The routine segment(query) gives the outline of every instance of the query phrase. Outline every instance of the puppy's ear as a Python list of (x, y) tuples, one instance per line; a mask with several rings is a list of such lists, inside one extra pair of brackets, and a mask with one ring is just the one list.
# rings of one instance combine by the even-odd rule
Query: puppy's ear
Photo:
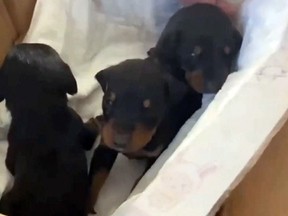
[(99, 83), (103, 91), (103, 92), (107, 92), (106, 91), (108, 88), (109, 78), (111, 73), (109, 69), (105, 69), (100, 71), (95, 75), (95, 78)]
[(167, 73), (165, 76), (166, 82), (166, 87), (165, 85), (166, 91), (166, 93), (170, 102), (173, 104), (177, 104), (185, 95), (189, 90), (188, 86), (182, 82), (178, 80), (171, 75)]
[(148, 56), (153, 58), (157, 56), (156, 52), (156, 48), (154, 47), (152, 48), (150, 48), (147, 52), (147, 54)]
[(148, 57), (149, 58), (152, 60), (153, 60), (154, 63), (158, 64), (160, 61), (160, 54), (159, 56), (155, 47), (151, 48), (147, 53)]
[(236, 29), (235, 28), (233, 32), (234, 44), (235, 48), (235, 52), (238, 53), (241, 47), (243, 38), (242, 37), (242, 36), (238, 30)]
[(175, 59), (176, 54), (178, 45), (180, 40), (180, 31), (175, 31), (171, 32), (168, 32), (163, 34), (160, 38), (154, 50), (150, 50), (151, 53), (156, 53), (157, 51), (157, 55), (161, 56), (161, 58), (163, 57), (168, 60), (173, 59)]
[(71, 95), (72, 95), (76, 94), (78, 90), (77, 87), (77, 83), (73, 74), (70, 68), (66, 63), (63, 68), (63, 74), (64, 72), (63, 78), (65, 75), (65, 79), (62, 79), (60, 85), (63, 86), (65, 92)]
[[(58, 63), (57, 61), (53, 61), (49, 62), (52, 66), (48, 65), (47, 69), (47, 72), (39, 74), (44, 85), (49, 89), (53, 89), (61, 92), (62, 93), (73, 95), (77, 93), (77, 83), (73, 74), (68, 64), (64, 63), (62, 60), (58, 59)], [(31, 71), (35, 72), (35, 69)]]

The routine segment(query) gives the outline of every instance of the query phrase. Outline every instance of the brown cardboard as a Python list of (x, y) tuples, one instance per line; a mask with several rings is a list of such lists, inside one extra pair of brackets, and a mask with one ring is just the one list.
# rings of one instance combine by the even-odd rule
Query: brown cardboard
[(260, 159), (244, 179), (232, 193), (225, 203), (221, 215), (224, 216), (288, 216), (288, 207), (287, 203), (288, 197), (288, 120), (278, 133), (272, 140), (270, 144)]
[(30, 24), (32, 18), (36, 0), (4, 0), (4, 2), (11, 17), (13, 23), (17, 32), (17, 41), (21, 41), (27, 32), (29, 28)]
[(0, 42), (1, 40), (0, 47), (0, 64), (1, 64), (7, 52), (13, 43), (13, 42), (16, 38), (16, 32), (12, 22), (5, 5), (3, 0), (0, 0)]

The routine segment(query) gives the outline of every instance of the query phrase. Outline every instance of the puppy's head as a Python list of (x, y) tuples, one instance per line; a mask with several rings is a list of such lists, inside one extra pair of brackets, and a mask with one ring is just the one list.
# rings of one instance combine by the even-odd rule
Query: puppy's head
[(239, 51), (241, 45), (242, 39), (240, 34), (237, 30), (233, 30), (228, 36), (224, 37), (202, 36), (197, 37), (193, 39), (186, 38), (184, 37), (182, 42), (179, 46), (177, 52), (177, 58), (182, 69), (183, 73), (182, 75), (185, 79), (188, 84), (195, 90), (200, 93), (217, 93), (221, 88), (226, 80), (228, 76), (233, 70), (233, 63)]
[(241, 46), (242, 38), (239, 32), (234, 28), (226, 15), (218, 9), (212, 6), (202, 5), (196, 7), (191, 7), (179, 12), (175, 20), (182, 21), (182, 25), (173, 23), (173, 18), (170, 24), (173, 24), (163, 32), (155, 48), (152, 48), (148, 53), (149, 56), (159, 58), (163, 63), (176, 65), (177, 69), (172, 71), (173, 75), (178, 79), (187, 83), (195, 90), (200, 93), (216, 93), (222, 86), (226, 80), (227, 76), (232, 72), (232, 65), (237, 56)]
[(115, 66), (110, 67), (97, 73), (96, 78), (100, 84), (104, 92), (102, 107), (104, 117), (102, 127), (102, 137), (105, 144), (110, 147), (122, 152), (135, 152), (144, 147), (151, 139), (157, 129), (157, 127), (170, 107), (177, 103), (185, 94), (187, 90), (183, 84), (175, 79), (169, 74), (164, 72), (160, 65), (150, 59), (141, 60), (139, 59), (134, 59), (125, 61)]
[(45, 105), (51, 103), (60, 105), (68, 103), (66, 93), (71, 94), (75, 94), (77, 91), (77, 86), (76, 81), (69, 67), (61, 58), (56, 51), (47, 45), (41, 44), (19, 44), (12, 48), (12, 50), (8, 53), (0, 70), (0, 97), (1, 101), (5, 99), (6, 101), (7, 108), (10, 109), (21, 107), (29, 107)]

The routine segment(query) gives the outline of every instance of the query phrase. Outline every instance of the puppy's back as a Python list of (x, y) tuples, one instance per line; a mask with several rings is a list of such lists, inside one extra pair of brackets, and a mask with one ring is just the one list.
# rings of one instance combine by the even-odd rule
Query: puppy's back
[(14, 175), (15, 180), (12, 190), (3, 196), (0, 203), (9, 216), (53, 216), (68, 216), (72, 215), (81, 216), (86, 215), (86, 200), (88, 196), (88, 182), (87, 163), (82, 144), (81, 132), (83, 125), (81, 118), (73, 113), (67, 105), (67, 93), (73, 96), (77, 91), (77, 84), (70, 68), (53, 48), (43, 44), (21, 44), (14, 47), (7, 56), (0, 71), (0, 100), (6, 100), (6, 105), (12, 116), (12, 120), (8, 135), (9, 145), (6, 160), (7, 169)]
[[(66, 216), (71, 215), (80, 216), (85, 215), (86, 200), (88, 196), (88, 182), (87, 165), (85, 154), (81, 147), (81, 140), (79, 136), (81, 131), (82, 123), (71, 115), (71, 120), (67, 119), (69, 126), (59, 131), (54, 130), (48, 127), (39, 127), (39, 138), (27, 140), (20, 145), (16, 145), (21, 153), (17, 159), (15, 170), (15, 181), (14, 186), (10, 194), (10, 209), (11, 215), (32, 216), (40, 215), (44, 216), (57, 215), (61, 215)], [(17, 138), (17, 131), (11, 135)]]
[(176, 12), (170, 19), (164, 30), (163, 34), (177, 30), (183, 30), (183, 29), (192, 31), (198, 34), (202, 34), (203, 31), (207, 31), (207, 27), (209, 27), (217, 32), (221, 31), (221, 27), (222, 28), (226, 28), (232, 25), (231, 21), (227, 15), (219, 8), (213, 5), (209, 4), (202, 3), (198, 3), (191, 6), (185, 7)]

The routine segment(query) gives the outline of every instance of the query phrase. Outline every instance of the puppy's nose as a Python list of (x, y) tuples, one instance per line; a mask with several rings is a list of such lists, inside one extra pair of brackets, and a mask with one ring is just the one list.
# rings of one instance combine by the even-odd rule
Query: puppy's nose
[(129, 142), (131, 137), (129, 134), (115, 134), (114, 139), (114, 143), (115, 147), (120, 148), (125, 148)]
[(220, 90), (222, 85), (217, 82), (207, 82), (206, 86), (205, 93), (211, 93), (215, 94), (216, 93)]

